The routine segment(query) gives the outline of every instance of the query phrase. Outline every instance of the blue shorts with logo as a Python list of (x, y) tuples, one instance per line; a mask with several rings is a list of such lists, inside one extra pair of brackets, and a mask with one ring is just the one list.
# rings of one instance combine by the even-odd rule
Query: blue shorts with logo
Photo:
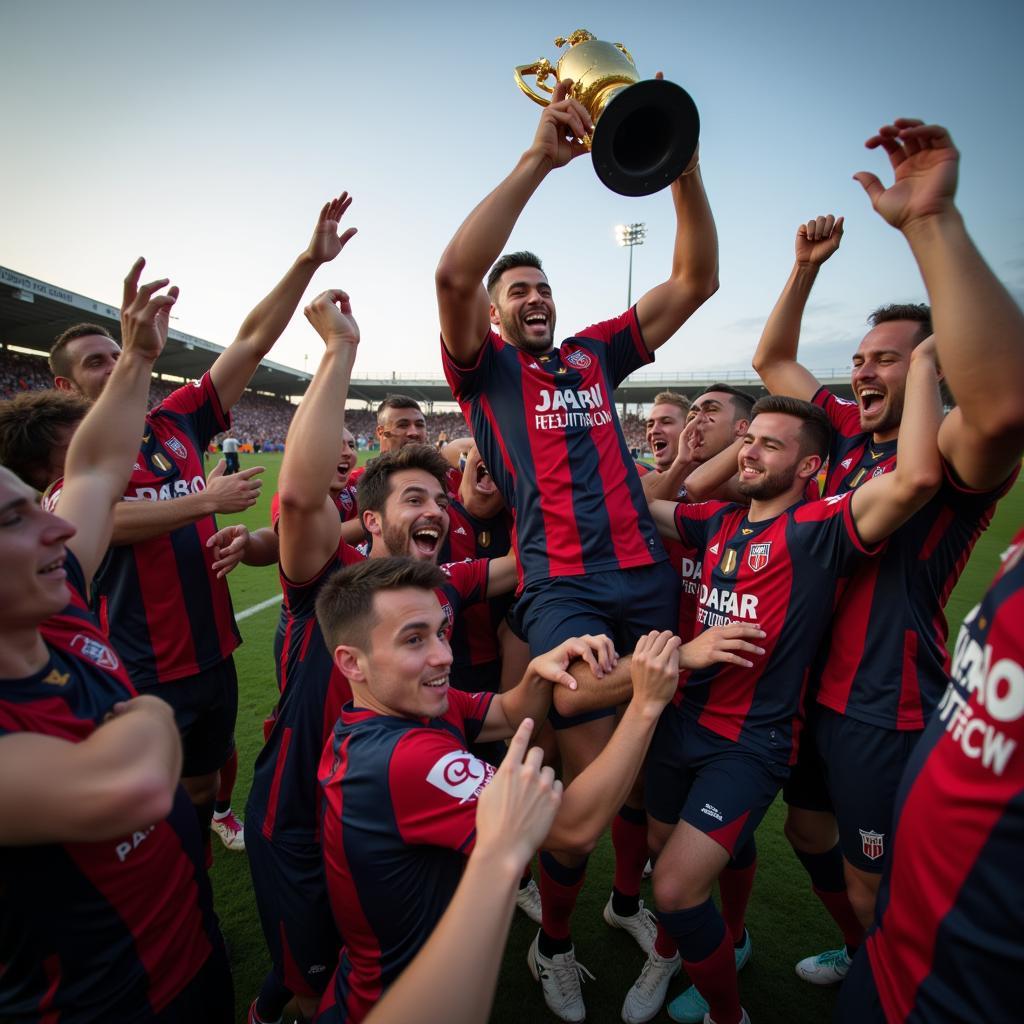
[[(612, 570), (568, 577), (554, 577), (527, 586), (515, 605), (516, 631), (527, 640), (532, 658), (545, 653), (569, 638), (586, 634), (610, 636), (621, 656), (631, 653), (639, 638), (652, 630), (676, 630), (678, 626), (679, 579), (668, 561), (625, 570)], [(548, 718), (557, 730), (615, 714), (614, 707), (569, 717), (561, 716), (552, 708)]]
[(788, 766), (768, 759), (708, 730), (673, 706), (668, 706), (659, 720), (647, 757), (645, 771), (645, 796), (647, 812), (654, 819), (670, 825), (682, 820), (717, 841), (731, 856), (750, 839), (789, 774)]

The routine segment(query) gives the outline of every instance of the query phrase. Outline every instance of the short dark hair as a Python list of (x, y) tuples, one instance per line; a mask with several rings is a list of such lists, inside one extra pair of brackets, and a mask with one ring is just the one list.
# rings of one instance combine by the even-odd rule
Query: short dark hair
[(531, 267), (543, 272), (541, 260), (534, 253), (527, 251), (520, 251), (505, 254), (494, 264), (489, 273), (486, 282), (486, 290), (493, 301), (499, 279), (507, 270), (518, 267)]
[(381, 418), (387, 410), (413, 408), (422, 413), (422, 409), (418, 402), (410, 396), (399, 394), (389, 394), (380, 403), (377, 408), (376, 413), (379, 424), (381, 422)]
[(446, 475), (450, 467), (447, 461), (433, 446), (425, 444), (409, 444), (396, 451), (384, 453), (367, 464), (366, 468), (357, 485), (357, 503), (359, 511), (382, 511), (391, 490), (390, 479), (392, 475), (403, 470), (418, 469), (428, 472), (436, 479), (443, 490), (447, 490)]
[(906, 321), (915, 322), (920, 325), (914, 342), (915, 346), (923, 341), (933, 333), (930, 307), (926, 304), (905, 303), (907, 304), (891, 304), (878, 307), (868, 315), (867, 322), (873, 328), (883, 323), (895, 321)]
[(51, 347), (48, 358), (51, 373), (55, 376), (71, 377), (73, 368), (66, 350), (70, 342), (82, 337), (99, 335), (117, 341), (108, 329), (100, 325), (91, 323), (80, 323), (69, 327), (58, 336)]
[(802, 422), (800, 437), (800, 456), (818, 455), (823, 461), (827, 458), (832, 434), (832, 428), (827, 415), (820, 407), (809, 402), (783, 395), (767, 395), (756, 401), (751, 411), (751, 420), (763, 413), (779, 413), (799, 418)]
[(663, 391), (655, 395), (653, 400), (652, 405), (665, 404), (672, 404), (676, 406), (684, 413), (688, 412), (691, 404), (689, 399), (685, 396), (672, 391)]
[(44, 489), (53, 480), (43, 480), (40, 474), (48, 466), (51, 451), (62, 440), (58, 433), (61, 428), (78, 425), (92, 407), (88, 401), (76, 393), (51, 389), (24, 392), (7, 401), (0, 401), (0, 462), (31, 486), (39, 490)]
[(715, 382), (704, 389), (702, 393), (715, 392), (722, 392), (730, 395), (734, 411), (734, 422), (743, 419), (751, 420), (752, 416), (752, 409), (756, 403), (753, 396), (730, 385), (722, 382)]
[(374, 609), (374, 598), (378, 593), (410, 588), (433, 590), (443, 585), (446, 579), (444, 574), (434, 563), (403, 557), (370, 558), (355, 565), (348, 566), (335, 573), (324, 583), (317, 597), (315, 608), (320, 629), (330, 651), (342, 644), (369, 650), (369, 636), (378, 621)]

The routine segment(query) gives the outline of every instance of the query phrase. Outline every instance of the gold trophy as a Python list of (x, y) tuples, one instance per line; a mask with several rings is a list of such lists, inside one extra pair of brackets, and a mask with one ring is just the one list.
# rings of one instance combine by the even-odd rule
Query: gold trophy
[[(546, 82), (553, 77), (556, 82), (570, 78), (573, 83), (570, 95), (587, 109), (595, 125), (591, 138), (587, 139), (597, 176), (609, 189), (626, 196), (649, 195), (665, 187), (681, 174), (694, 154), (699, 136), (699, 115), (691, 96), (675, 83), (654, 79), (641, 81), (633, 57), (623, 44), (599, 41), (589, 32), (581, 28), (567, 38), (555, 38), (556, 47), (568, 46), (554, 67), (546, 58), (515, 68), (515, 80), (520, 89), (535, 102), (546, 107), (555, 89)], [(535, 76), (535, 84), (547, 97), (532, 89), (523, 78), (529, 75)]]

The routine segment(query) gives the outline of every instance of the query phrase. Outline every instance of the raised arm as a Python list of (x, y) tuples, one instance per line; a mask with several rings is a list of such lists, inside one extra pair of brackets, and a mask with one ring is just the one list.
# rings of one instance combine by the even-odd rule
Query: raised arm
[(482, 282), (489, 269), (499, 256), (525, 206), (550, 171), (587, 152), (582, 139), (593, 128), (589, 115), (579, 103), (566, 97), (572, 82), (566, 79), (556, 85), (551, 104), (544, 109), (533, 143), (520, 159), (511, 173), (470, 213), (443, 253), (435, 274), (442, 338), (447, 351), (460, 363), (471, 363), (482, 346), (489, 328), (489, 298)]
[(643, 295), (637, 303), (637, 315), (648, 350), (653, 352), (671, 338), (694, 312), (717, 291), (719, 284), (719, 267), (717, 231), (701, 177), (698, 151), (685, 171), (670, 187), (676, 222), (676, 229), (670, 277)]
[(245, 318), (234, 341), (218, 358), (210, 369), (211, 378), (224, 409), (229, 409), (239, 400), (261, 360), (265, 358), (288, 324), (315, 272), (321, 265), (334, 259), (356, 232), (355, 227), (338, 234), (339, 221), (352, 202), (346, 191), (327, 203), (322, 208), (309, 244), (274, 288)]
[(943, 415), (936, 363), (934, 339), (929, 338), (913, 350), (907, 377), (904, 410), (899, 430), (896, 465), (893, 471), (868, 480), (853, 492), (851, 509), (861, 540), (870, 546), (880, 543), (908, 519), (935, 494), (942, 481), (943, 470), (938, 447), (938, 435)]
[(843, 232), (843, 218), (830, 215), (816, 218), (798, 226), (795, 245), (795, 262), (784, 288), (767, 321), (753, 359), (753, 366), (770, 392), (810, 401), (820, 386), (818, 380), (797, 361), (797, 356), (802, 318), (813, 285), (822, 264), (838, 249)]
[(144, 829), (169, 815), (181, 769), (181, 745), (171, 706), (158, 697), (144, 695), (114, 707), (114, 716), (81, 743), (33, 733), (13, 733), (0, 738), (0, 845), (10, 845), (103, 840)]
[(316, 575), (336, 550), (340, 539), (341, 525), (337, 509), (328, 491), (336, 470), (343, 439), (345, 402), (359, 340), (359, 330), (353, 316), (349, 296), (343, 291), (329, 290), (316, 297), (303, 312), (325, 343), (325, 353), (289, 428), (279, 479), (280, 507), (279, 533), (281, 569), (294, 582), (304, 582)]
[(954, 201), (960, 157), (946, 129), (911, 119), (897, 119), (866, 142), (868, 149), (881, 148), (888, 153), (896, 180), (887, 190), (875, 175), (862, 171), (855, 176), (868, 194), (877, 213), (904, 234), (917, 261), (929, 295), (939, 363), (957, 404), (940, 429), (939, 448), (961, 482), (974, 489), (989, 490), (999, 485), (1018, 467), (1024, 446), (1024, 405), (1020, 398), (1024, 369), (1024, 314), (974, 246)]
[(88, 585), (110, 543), (114, 509), (126, 488), (143, 431), (152, 368), (166, 341), (170, 310), (179, 295), (176, 286), (158, 294), (169, 282), (165, 279), (138, 286), (145, 260), (138, 259), (125, 278), (121, 317), (123, 350), (105, 388), (75, 432), (66, 457), (64, 481), (59, 501), (60, 515), (75, 524), (77, 532), (67, 543), (78, 559)]

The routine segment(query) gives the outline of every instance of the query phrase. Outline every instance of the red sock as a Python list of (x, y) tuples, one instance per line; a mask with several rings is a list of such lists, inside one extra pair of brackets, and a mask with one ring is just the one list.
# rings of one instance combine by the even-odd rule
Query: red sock
[(613, 821), (611, 831), (612, 841), (615, 857), (614, 888), (620, 893), (627, 896), (637, 896), (640, 891), (643, 870), (648, 858), (647, 831), (646, 813), (642, 810), (624, 805)]
[(752, 889), (757, 868), (756, 859), (747, 866), (740, 868), (724, 868), (719, 877), (719, 882), (721, 901), (721, 911), (729, 934), (734, 945), (742, 942), (744, 936), (745, 914)]
[(676, 941), (665, 929), (659, 921), (658, 925), (654, 948), (658, 955), (665, 959), (673, 959), (678, 952), (678, 947)]
[(830, 915), (841, 930), (848, 953), (851, 957), (863, 941), (864, 937), (864, 929), (853, 909), (846, 890), (835, 892), (823, 891), (814, 886), (813, 890), (823, 904)]
[(226, 809), (230, 806), (233, 790), (237, 775), (238, 765), (237, 749), (233, 749), (231, 754), (220, 770), (220, 784), (216, 799), (218, 810)]
[(691, 981), (709, 1004), (711, 1018), (717, 1024), (740, 1024), (742, 1013), (738, 992), (738, 984), (733, 943), (727, 928), (723, 934), (722, 941), (712, 954), (703, 960), (693, 963), (684, 960), (684, 965)]
[(542, 929), (547, 936), (556, 940), (567, 940), (570, 935), (570, 923), (580, 890), (585, 879), (586, 862), (577, 867), (567, 867), (561, 864), (549, 853), (542, 851), (539, 860), (539, 882), (542, 910)]

